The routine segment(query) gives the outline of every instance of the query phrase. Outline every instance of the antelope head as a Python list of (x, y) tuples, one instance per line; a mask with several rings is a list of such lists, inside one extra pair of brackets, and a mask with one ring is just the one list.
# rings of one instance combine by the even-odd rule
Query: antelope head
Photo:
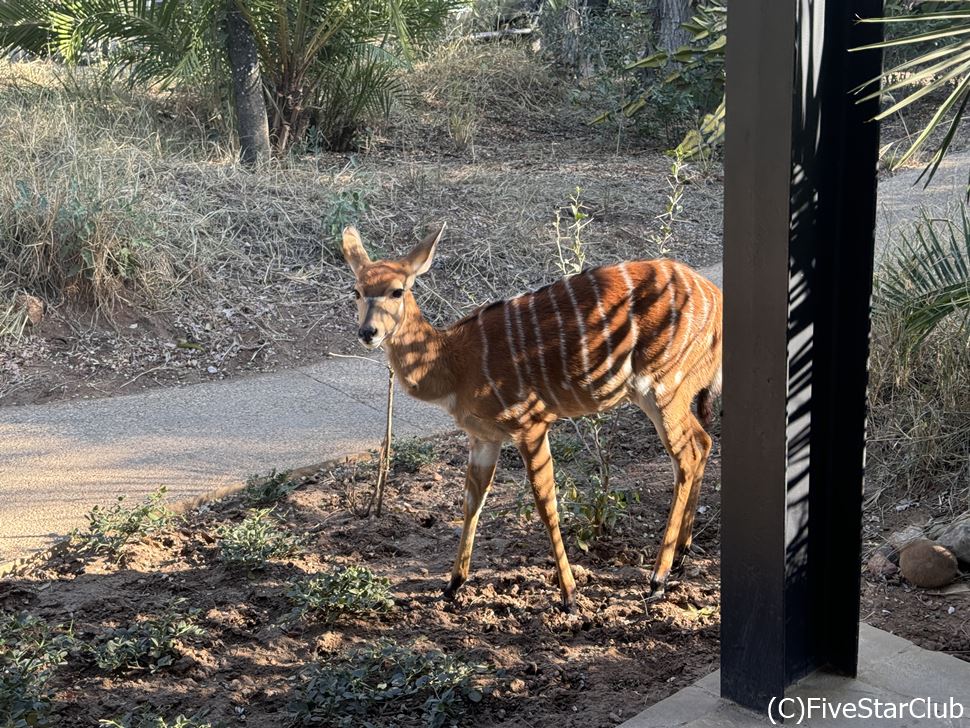
[(356, 279), (353, 292), (358, 308), (358, 338), (366, 348), (375, 349), (394, 334), (404, 317), (407, 298), (417, 276), (426, 272), (431, 266), (436, 246), (446, 226), (442, 224), (437, 230), (426, 237), (401, 259), (371, 261), (362, 244), (359, 232), (352, 226), (344, 229), (342, 243), (343, 254)]

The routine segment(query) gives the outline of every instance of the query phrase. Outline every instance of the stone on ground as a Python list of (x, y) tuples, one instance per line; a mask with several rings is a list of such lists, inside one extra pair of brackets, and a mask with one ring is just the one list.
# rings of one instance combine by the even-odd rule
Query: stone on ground
[(910, 543), (900, 554), (900, 571), (905, 579), (916, 586), (926, 588), (937, 588), (945, 586), (954, 580), (959, 574), (957, 559), (949, 550), (939, 544), (927, 539), (920, 539)]
[(965, 568), (970, 568), (970, 518), (955, 522), (947, 527), (936, 540), (941, 545), (950, 551)]

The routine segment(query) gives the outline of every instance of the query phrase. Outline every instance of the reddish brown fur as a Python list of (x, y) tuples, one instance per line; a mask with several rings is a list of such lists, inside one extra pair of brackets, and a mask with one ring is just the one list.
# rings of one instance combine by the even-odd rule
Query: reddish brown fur
[[(548, 526), (565, 605), (572, 603), (574, 585), (559, 530), (547, 434), (549, 425), (558, 418), (584, 415), (629, 400), (641, 407), (654, 423), (674, 463), (676, 477), (674, 501), (651, 584), (660, 593), (676, 554), (689, 549), (694, 512), (711, 440), (690, 408), (696, 396), (703, 421), (710, 417), (710, 395), (719, 388), (721, 359), (721, 292), (712, 283), (682, 264), (667, 260), (630, 262), (590, 270), (521, 296), (486, 306), (441, 331), (425, 321), (410, 290), (415, 277), (428, 268), (441, 231), (425, 240), (403, 261), (370, 263), (354, 230), (345, 233), (345, 254), (357, 276), (361, 324), (378, 332), (394, 369), (412, 396), (444, 405), (471, 437), (472, 454), (466, 484), (466, 522), (448, 593), (453, 593), (467, 577), (475, 528), (493, 473), (501, 441), (511, 439), (519, 448), (533, 484), (539, 515)], [(400, 300), (390, 297), (397, 286), (405, 288)]]

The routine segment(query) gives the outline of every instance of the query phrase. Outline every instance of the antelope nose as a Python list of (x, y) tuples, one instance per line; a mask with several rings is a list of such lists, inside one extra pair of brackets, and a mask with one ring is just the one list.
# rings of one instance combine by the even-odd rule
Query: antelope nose
[(377, 333), (377, 329), (372, 326), (363, 326), (359, 328), (358, 335), (361, 340), (366, 343), (370, 343)]

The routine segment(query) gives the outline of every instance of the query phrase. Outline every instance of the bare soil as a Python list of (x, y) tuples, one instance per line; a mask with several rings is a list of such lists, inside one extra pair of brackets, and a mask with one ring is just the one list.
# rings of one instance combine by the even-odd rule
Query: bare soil
[[(69, 553), (53, 556), (26, 575), (0, 580), (0, 606), (63, 623), (70, 619), (79, 638), (90, 639), (110, 626), (127, 625), (139, 616), (156, 613), (177, 597), (200, 609), (207, 638), (183, 650), (184, 657), (164, 671), (108, 675), (76, 655), (55, 677), (56, 725), (71, 728), (145, 707), (167, 715), (204, 713), (221, 725), (279, 726), (293, 723), (286, 706), (301, 686), (300, 670), (315, 659), (329, 659), (355, 646), (387, 638), (401, 644), (416, 642), (487, 664), (500, 671), (472, 723), (483, 726), (612, 726), (717, 668), (719, 610), (718, 503), (719, 459), (709, 465), (695, 540), (705, 553), (689, 560), (661, 604), (643, 602), (652, 559), (666, 515), (671, 467), (637, 413), (625, 413), (620, 431), (630, 448), (618, 450), (614, 467), (621, 487), (635, 487), (640, 493), (613, 533), (598, 540), (587, 554), (569, 544), (580, 591), (575, 612), (561, 613), (545, 529), (533, 514), (523, 514), (524, 473), (513, 450), (503, 455), (499, 477), (480, 525), (471, 578), (453, 604), (440, 598), (457, 544), (466, 453), (463, 436), (453, 435), (437, 443), (436, 461), (413, 474), (394, 472), (381, 518), (362, 518), (354, 513), (371, 487), (374, 470), (369, 462), (341, 465), (314, 475), (276, 509), (290, 529), (313, 536), (305, 552), (249, 574), (222, 565), (213, 535), (220, 525), (241, 520), (246, 510), (238, 497), (219, 501), (187, 513), (175, 531), (127, 547), (122, 563), (80, 559)], [(295, 578), (341, 565), (362, 565), (390, 579), (396, 606), (378, 619), (346, 619), (333, 624), (285, 624), (291, 606), (284, 593)], [(417, 715), (401, 724), (421, 724)]]
[[(294, 724), (287, 705), (299, 694), (306, 665), (334, 660), (355, 647), (384, 640), (442, 650), (492, 667), (488, 693), (469, 720), (480, 726), (613, 726), (714, 670), (718, 663), (720, 608), (719, 494), (720, 464), (718, 439), (705, 479), (694, 537), (700, 549), (674, 577), (665, 602), (647, 605), (644, 599), (657, 544), (667, 515), (671, 467), (649, 425), (639, 412), (625, 407), (618, 416), (612, 467), (614, 488), (639, 494), (609, 533), (583, 552), (575, 539), (577, 521), (564, 515), (564, 531), (580, 590), (576, 611), (562, 614), (545, 530), (535, 516), (518, 454), (507, 447), (478, 532), (471, 578), (453, 604), (441, 599), (459, 534), (466, 444), (460, 432), (434, 441), (434, 458), (414, 473), (394, 469), (381, 518), (359, 516), (375, 480), (375, 463), (369, 459), (333, 465), (313, 473), (275, 508), (286, 529), (310, 539), (304, 550), (253, 572), (227, 567), (219, 557), (217, 529), (241, 521), (248, 511), (239, 495), (193, 508), (169, 532), (128, 546), (120, 562), (59, 551), (0, 582), (0, 609), (28, 612), (57, 624), (70, 622), (82, 642), (160, 611), (178, 597), (200, 612), (206, 638), (182, 647), (182, 658), (164, 670), (107, 674), (77, 654), (54, 677), (56, 725), (72, 728), (143, 709), (168, 715), (201, 713), (220, 725), (280, 726)], [(915, 589), (900, 581), (864, 575), (861, 619), (929, 648), (970, 660), (970, 589), (941, 593)], [(288, 622), (287, 588), (298, 578), (344, 565), (364, 565), (390, 580), (395, 606), (381, 617), (345, 618), (331, 624)], [(876, 548), (892, 530), (936, 513), (931, 499), (900, 511), (885, 493), (867, 506), (866, 550)], [(561, 422), (552, 441), (574, 446), (570, 424)], [(400, 725), (421, 725), (420, 716), (409, 716)]]

